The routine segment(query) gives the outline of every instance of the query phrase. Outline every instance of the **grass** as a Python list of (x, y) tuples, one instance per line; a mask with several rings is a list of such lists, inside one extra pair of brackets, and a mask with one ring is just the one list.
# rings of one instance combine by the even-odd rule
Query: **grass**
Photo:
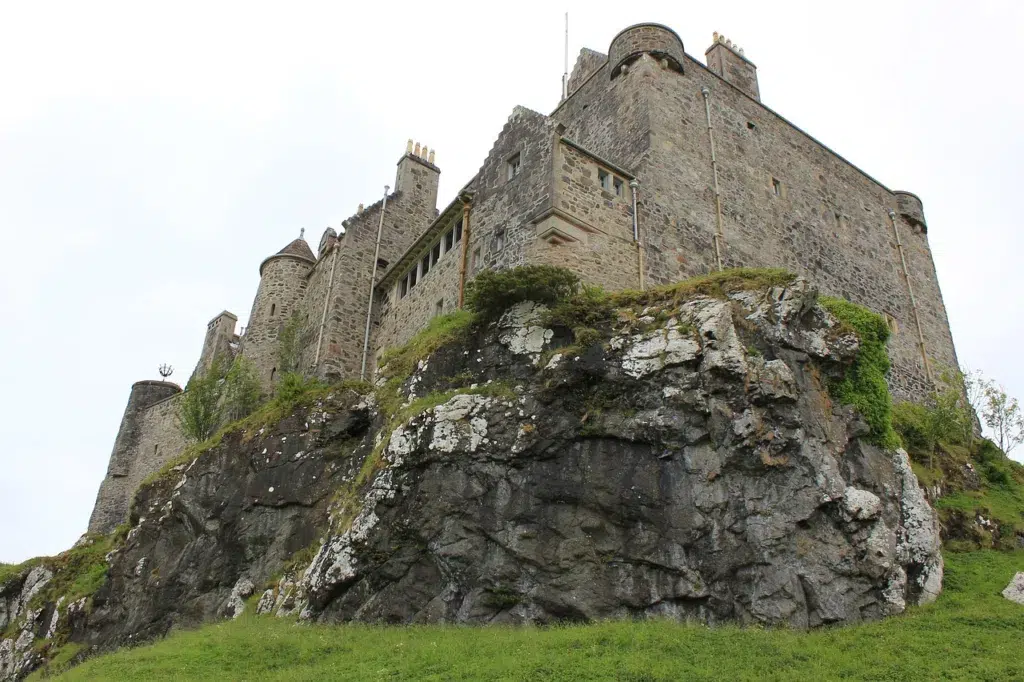
[(8, 564), (4, 563), (0, 564), (0, 585), (2, 585), (11, 579), (30, 569), (41, 562), (42, 558), (33, 558), (18, 564)]
[(861, 343), (855, 361), (842, 378), (830, 383), (830, 392), (840, 403), (856, 407), (871, 429), (870, 441), (887, 448), (899, 447), (901, 442), (893, 427), (891, 398), (886, 378), (890, 365), (886, 344), (890, 331), (884, 319), (879, 315), (861, 306), (838, 298), (820, 297), (820, 303), (844, 325), (856, 333)]
[(1003, 680), (1024, 678), (1024, 656), (1020, 656), (1020, 632), (1024, 630), (1024, 608), (998, 596), (1017, 570), (1024, 570), (1024, 551), (1009, 553), (983, 551), (948, 556), (946, 590), (935, 604), (911, 609), (907, 614), (874, 623), (804, 632), (775, 629), (712, 628), (661, 621), (626, 621), (554, 627), (503, 627), (316, 625), (297, 627), (290, 620), (248, 614), (235, 621), (177, 633), (158, 643), (90, 660), (58, 678), (67, 681), (103, 679), (132, 680), (172, 679), (205, 680), (621, 680), (919, 680)]

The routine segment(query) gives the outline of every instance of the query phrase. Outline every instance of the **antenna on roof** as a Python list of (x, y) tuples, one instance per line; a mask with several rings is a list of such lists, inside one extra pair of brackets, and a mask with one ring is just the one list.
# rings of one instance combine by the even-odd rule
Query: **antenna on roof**
[(568, 36), (568, 11), (565, 14), (565, 29), (564, 52), (564, 70), (562, 80), (562, 100), (566, 99), (568, 95), (567, 89), (568, 81), (568, 63), (569, 59)]

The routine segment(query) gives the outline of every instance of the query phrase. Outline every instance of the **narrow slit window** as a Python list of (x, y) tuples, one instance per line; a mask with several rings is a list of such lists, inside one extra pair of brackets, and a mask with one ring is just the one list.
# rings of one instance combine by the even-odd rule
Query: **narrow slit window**
[(778, 197), (782, 197), (782, 185), (781, 181), (774, 177), (772, 179), (772, 188), (774, 196)]
[(495, 235), (495, 239), (494, 246), (495, 251), (500, 251), (504, 249), (505, 245), (505, 232), (500, 232)]
[(475, 272), (480, 266), (481, 256), (481, 249), (478, 245), (473, 251), (471, 261), (471, 271)]
[(274, 381), (276, 373), (276, 368), (272, 368), (270, 375), (270, 380), (273, 381)]
[(454, 240), (457, 244), (461, 241), (463, 232), (463, 223), (461, 219), (457, 222), (455, 229), (455, 233)]
[(443, 314), (444, 310), (444, 303), (443, 299), (440, 299), (435, 302), (434, 311), (434, 315), (435, 317)]
[(276, 304), (274, 303), (272, 303), (270, 311), (270, 315), (271, 317), (274, 316), (276, 308)]
[(513, 179), (521, 172), (521, 155), (517, 153), (507, 161), (507, 180), (511, 181)]

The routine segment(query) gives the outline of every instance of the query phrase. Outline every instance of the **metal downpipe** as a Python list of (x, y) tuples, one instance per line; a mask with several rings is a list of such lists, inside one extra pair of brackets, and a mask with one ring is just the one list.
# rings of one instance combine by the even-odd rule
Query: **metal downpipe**
[(890, 209), (888, 213), (895, 237), (897, 249), (899, 253), (904, 277), (907, 284), (914, 319), (918, 337), (918, 342), (926, 377), (930, 383), (934, 384), (927, 355), (923, 332), (915, 296), (907, 265), (894, 211)]
[(370, 332), (370, 327), (372, 318), (373, 296), (378, 265), (383, 223), (386, 209), (388, 194), (390, 187), (386, 185), (383, 200), (379, 221), (374, 254), (374, 259), (371, 277), (369, 283), (369, 293), (364, 335), (360, 380), (365, 380)]
[(707, 128), (710, 145), (716, 209), (716, 231), (713, 237), (716, 261), (718, 271), (722, 271), (723, 267), (720, 242), (723, 240), (721, 202), (716, 152), (711, 119), (709, 99), (710, 93), (708, 87), (702, 87), (701, 92), (704, 98)]

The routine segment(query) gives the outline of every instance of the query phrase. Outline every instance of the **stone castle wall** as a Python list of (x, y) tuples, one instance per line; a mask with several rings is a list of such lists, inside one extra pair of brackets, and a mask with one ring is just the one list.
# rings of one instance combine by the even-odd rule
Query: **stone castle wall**
[(132, 495), (142, 481), (180, 453), (186, 445), (186, 440), (181, 432), (178, 420), (178, 406), (182, 390), (174, 383), (157, 381), (141, 381), (133, 385), (110, 459), (107, 473), (100, 487), (88, 527), (89, 533), (104, 534), (111, 532), (127, 518)]
[(261, 270), (260, 284), (253, 305), (242, 348), (243, 356), (253, 364), (264, 387), (268, 389), (276, 378), (279, 370), (278, 338), (280, 333), (295, 311), (299, 311), (303, 303), (307, 283), (306, 278), (314, 263), (294, 255), (276, 255), (266, 261)]

